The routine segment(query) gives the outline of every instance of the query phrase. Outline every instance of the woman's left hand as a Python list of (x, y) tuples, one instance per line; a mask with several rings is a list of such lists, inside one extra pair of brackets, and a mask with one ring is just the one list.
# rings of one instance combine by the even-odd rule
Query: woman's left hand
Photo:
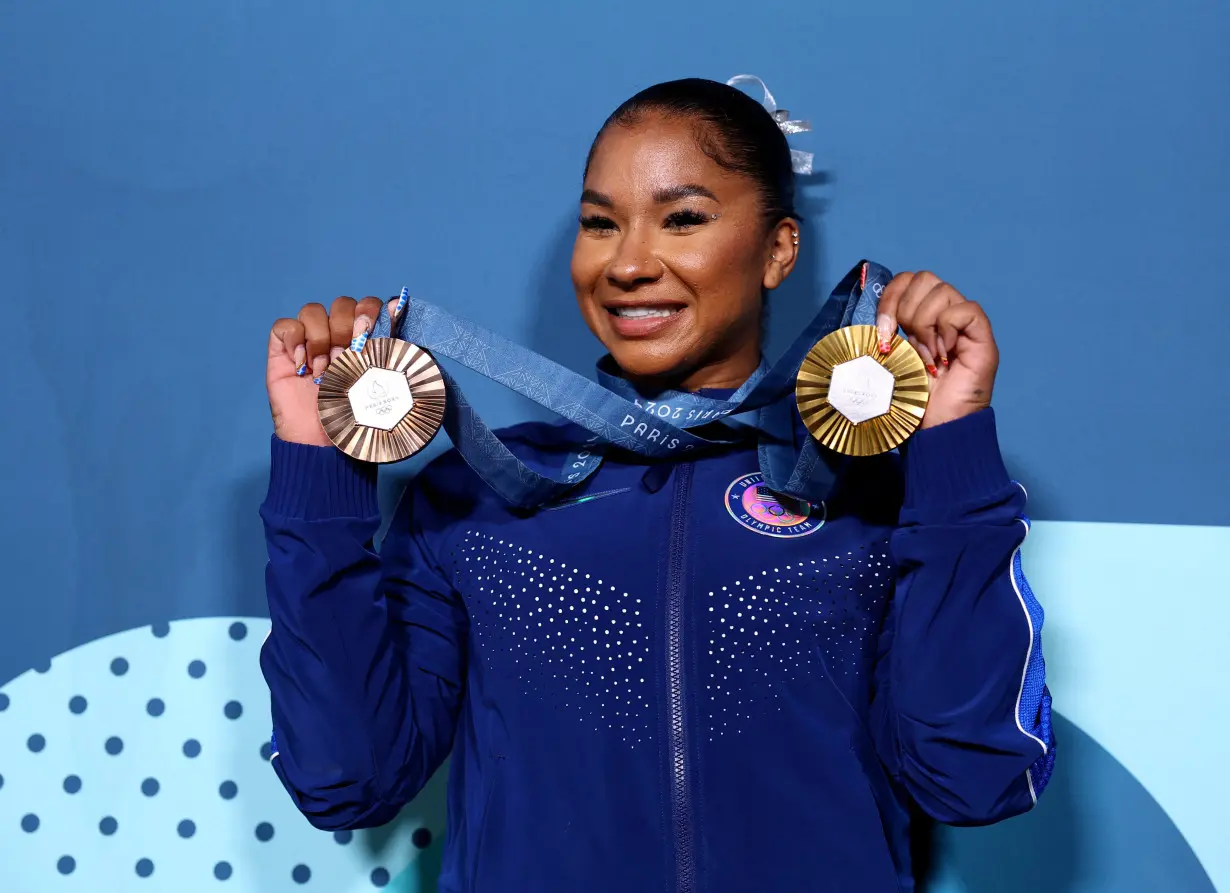
[(999, 359), (999, 354), (989, 320), (980, 306), (968, 300), (951, 285), (929, 272), (905, 272), (897, 275), (883, 291), (880, 298), (877, 323), (882, 351), (900, 327), (920, 354), (932, 379), (928, 405), (920, 427), (928, 428), (972, 414), (990, 405)]

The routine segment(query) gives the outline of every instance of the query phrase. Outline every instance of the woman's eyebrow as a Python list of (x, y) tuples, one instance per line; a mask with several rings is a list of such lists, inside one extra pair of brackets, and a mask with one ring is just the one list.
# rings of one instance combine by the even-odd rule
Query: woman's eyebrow
[[(682, 184), (657, 189), (653, 194), (653, 198), (656, 204), (668, 204), (689, 197), (702, 197), (717, 201), (717, 197), (707, 188), (698, 184)], [(586, 203), (608, 208), (614, 208), (614, 201), (607, 195), (592, 189), (584, 189), (581, 195), (581, 203)]]

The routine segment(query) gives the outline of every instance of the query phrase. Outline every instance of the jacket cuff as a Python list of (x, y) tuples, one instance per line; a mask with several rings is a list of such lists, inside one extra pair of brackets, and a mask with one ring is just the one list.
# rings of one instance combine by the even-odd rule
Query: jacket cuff
[(993, 496), (1012, 483), (1003, 461), (998, 442), (994, 411), (987, 408), (965, 417), (917, 432), (904, 446), (905, 505), (906, 510), (932, 510), (946, 507), (955, 508)]
[(337, 518), (370, 518), (379, 516), (377, 465), (355, 461), (336, 448), (315, 446), (286, 442), (274, 435), (271, 439), (271, 458), (269, 486), (265, 501), (265, 509), (279, 517), (303, 520), (321, 520)]

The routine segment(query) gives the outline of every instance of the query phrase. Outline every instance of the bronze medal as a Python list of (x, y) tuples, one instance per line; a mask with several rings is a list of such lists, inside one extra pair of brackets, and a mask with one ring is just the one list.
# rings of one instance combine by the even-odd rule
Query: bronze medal
[(446, 403), (446, 390), (441, 370), (427, 350), (395, 338), (369, 338), (360, 351), (347, 350), (331, 362), (321, 379), (318, 396), (319, 418), (327, 436), (343, 452), (358, 460), (376, 463), (390, 463), (404, 460), (425, 448), (437, 434), (443, 421)]

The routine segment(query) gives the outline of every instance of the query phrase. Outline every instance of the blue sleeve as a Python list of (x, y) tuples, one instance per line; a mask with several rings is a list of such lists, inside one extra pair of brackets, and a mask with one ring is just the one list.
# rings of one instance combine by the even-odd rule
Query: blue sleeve
[(274, 770), (300, 811), (319, 829), (368, 828), (387, 822), (422, 789), (450, 752), (463, 692), (467, 622), (464, 608), (433, 555), (427, 536), (434, 516), (422, 486), (412, 485), (402, 499), (378, 554), (373, 542), (380, 526), (375, 467), (355, 462), (336, 449), (289, 444), (273, 438), (270, 487), (261, 509), (269, 555), (266, 584), (272, 626), (259, 660), (272, 697)]
[(905, 502), (890, 546), (897, 569), (896, 589), (880, 641), (872, 710), (872, 726), (882, 761), (924, 811), (939, 822), (957, 825), (986, 825), (1030, 810), (1047, 784), (1055, 760), (1050, 701), (1041, 646), (1043, 612), (1023, 576), (1020, 549), (1029, 529), (1023, 488), (1009, 479), (999, 451), (993, 410), (987, 410), (916, 434), (905, 453)]

